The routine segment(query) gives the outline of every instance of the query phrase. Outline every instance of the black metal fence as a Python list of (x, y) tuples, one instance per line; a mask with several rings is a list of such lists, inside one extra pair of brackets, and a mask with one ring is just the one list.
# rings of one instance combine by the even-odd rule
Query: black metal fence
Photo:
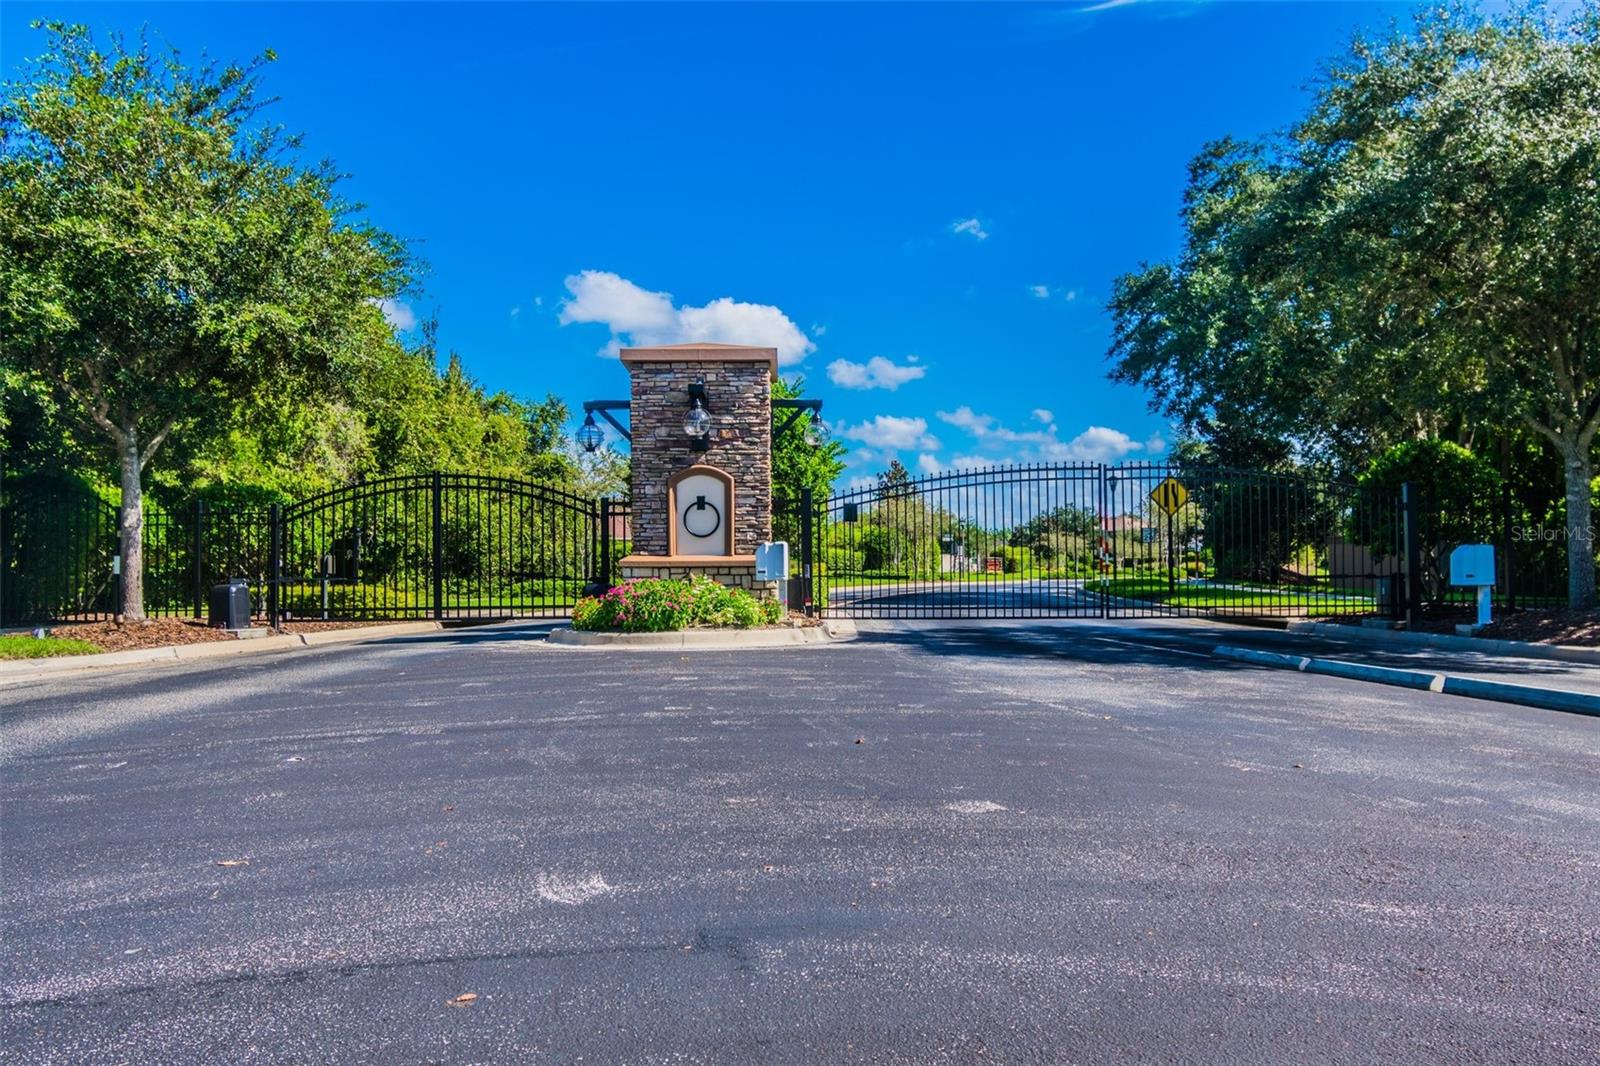
[(1453, 548), (1460, 543), (1487, 543), (1495, 545), (1496, 581), (1492, 599), (1497, 608), (1558, 608), (1566, 605), (1568, 582), (1567, 534), (1563, 512), (1535, 514), (1504, 485), (1480, 495), (1464, 489), (1409, 492), (1417, 567), (1415, 601), (1429, 608), (1464, 607), (1475, 601), (1475, 590), (1449, 584), (1449, 557)]
[[(1566, 539), (1501, 501), (1439, 501), (1294, 475), (1161, 464), (1070, 463), (972, 469), (866, 487), (814, 501), (809, 491), (774, 517), (774, 529), (797, 543), (792, 601), (829, 615), (863, 617), (1121, 617), (1184, 614), (1297, 617), (1391, 615), (1468, 604), (1474, 593), (1448, 584), (1448, 551), (1459, 542), (1488, 542), (1497, 545), (1497, 606), (1558, 606), (1565, 603)], [(269, 619), (495, 618), (566, 614), (589, 585), (609, 585), (629, 547), (631, 508), (627, 500), (580, 498), (552, 485), (466, 474), (438, 473), (358, 483), (288, 504), (267, 506), (147, 499), (143, 543), (146, 612), (156, 616), (204, 616), (210, 586), (229, 577), (245, 577), (255, 595), (254, 611)], [(63, 478), (12, 476), (0, 481), (0, 625), (108, 618), (119, 609), (118, 508), (104, 496)]]
[(1232, 471), (1199, 472), (1148, 464), (1119, 467), (1080, 463), (965, 470), (858, 490), (830, 499), (820, 525), (819, 567), (826, 612), (861, 617), (1100, 617), (1181, 613), (1304, 614), (1385, 610), (1393, 594), (1381, 560), (1398, 558), (1398, 547), (1386, 543), (1374, 552), (1370, 502), (1301, 479)]
[[(583, 499), (550, 485), (477, 475), (439, 473), (358, 483), (285, 505), (234, 507), (194, 500), (173, 509), (147, 498), (143, 533), (145, 606), (148, 616), (205, 616), (210, 586), (228, 578), (244, 577), (252, 588), (254, 613), (270, 621), (525, 617), (568, 614), (588, 583), (610, 581), (610, 561), (627, 551), (627, 503)], [(105, 620), (120, 609), (118, 508), (82, 485), (57, 478), (8, 478), (0, 488), (0, 625)], [(603, 510), (612, 519), (608, 536), (601, 518)], [(601, 555), (603, 538), (612, 554)]]
[(1174, 615), (1269, 617), (1391, 616), (1472, 599), (1473, 592), (1448, 585), (1448, 549), (1465, 541), (1507, 542), (1496, 552), (1502, 571), (1497, 596), (1503, 604), (1550, 603), (1546, 585), (1535, 602), (1526, 583), (1529, 551), (1498, 535), (1493, 513), (1468, 514), (1445, 529), (1418, 503), (1408, 511), (1399, 495), (1344, 482), (1285, 474), (1153, 463), (1112, 465), (1071, 463), (960, 470), (898, 483), (885, 482), (835, 495), (816, 509), (812, 596), (824, 614), (853, 617), (1124, 617)]

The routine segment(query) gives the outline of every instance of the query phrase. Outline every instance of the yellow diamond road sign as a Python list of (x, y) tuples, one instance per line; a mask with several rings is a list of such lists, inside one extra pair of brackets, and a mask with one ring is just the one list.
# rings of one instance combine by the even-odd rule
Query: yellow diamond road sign
[(1170, 517), (1176, 513), (1188, 499), (1189, 494), (1183, 485), (1176, 478), (1168, 477), (1156, 486), (1150, 493), (1150, 499)]

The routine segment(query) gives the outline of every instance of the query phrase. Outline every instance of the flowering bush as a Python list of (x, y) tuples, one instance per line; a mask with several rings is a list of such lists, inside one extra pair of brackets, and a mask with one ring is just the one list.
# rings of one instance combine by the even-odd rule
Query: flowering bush
[(747, 628), (765, 624), (777, 624), (783, 617), (782, 605), (772, 601), (760, 602), (744, 590), (725, 587), (708, 578), (698, 576), (687, 581), (675, 579), (643, 579), (625, 582), (601, 596), (581, 599), (573, 609), (573, 628), (579, 630), (603, 630), (627, 632), (657, 632), (681, 630), (693, 626)]

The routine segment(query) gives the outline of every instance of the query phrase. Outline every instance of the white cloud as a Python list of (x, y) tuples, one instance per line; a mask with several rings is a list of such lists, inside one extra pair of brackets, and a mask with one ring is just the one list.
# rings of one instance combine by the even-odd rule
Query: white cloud
[(1030, 286), (1028, 291), (1035, 297), (1039, 299), (1048, 299), (1050, 295), (1050, 290), (1049, 286), (1040, 284)]
[(1168, 446), (1167, 442), (1161, 433), (1158, 432), (1153, 434), (1145, 441), (1143, 446), (1145, 451), (1152, 454), (1157, 454), (1165, 452)]
[(510, 308), (509, 313), (510, 317), (515, 318), (519, 317), (522, 310), (521, 306), (514, 306)]
[(825, 336), (828, 327), (824, 324), (814, 323), (811, 329), (812, 336), (819, 338)]
[[(874, 356), (864, 364), (842, 359), (835, 360), (827, 366), (827, 375), (834, 384), (847, 389), (870, 389), (879, 388), (895, 391), (901, 384), (925, 377), (926, 369), (918, 366), (900, 365), (883, 356)], [(909, 361), (916, 360), (914, 355)]]
[(1073, 302), (1078, 298), (1079, 292), (1075, 289), (1070, 289), (1065, 291), (1064, 298), (1067, 302)]
[(940, 420), (967, 431), (975, 436), (981, 437), (987, 434), (994, 421), (992, 416), (975, 414), (970, 407), (964, 405), (952, 412), (937, 412), (937, 416)]
[(725, 296), (698, 307), (675, 305), (670, 293), (649, 291), (609, 271), (586, 270), (564, 279), (570, 296), (562, 301), (559, 318), (560, 323), (604, 323), (613, 335), (604, 353), (615, 354), (625, 335), (631, 344), (644, 346), (681, 343), (732, 343), (777, 348), (779, 364), (788, 365), (802, 361), (816, 346), (793, 321), (776, 306), (741, 302)]
[(944, 468), (942, 463), (933, 455), (925, 452), (918, 455), (916, 465), (918, 471), (924, 474), (933, 475), (941, 473)]
[(1059, 440), (1052, 412), (1041, 408), (1032, 412), (1033, 417), (1048, 427), (1040, 430), (1016, 431), (1003, 426), (993, 416), (974, 412), (970, 407), (963, 405), (955, 410), (936, 412), (939, 419), (964, 431), (980, 442), (1010, 445), (1008, 455), (992, 461), (1001, 462), (1114, 462), (1136, 452), (1144, 451), (1154, 454), (1165, 449), (1165, 441), (1157, 434), (1142, 444), (1125, 433), (1108, 427), (1091, 426), (1069, 441)]
[(877, 487), (879, 480), (876, 476), (856, 476), (847, 481), (846, 492), (856, 492)]
[(1045, 450), (1045, 457), (1059, 461), (1084, 462), (1113, 462), (1141, 449), (1141, 445), (1123, 432), (1105, 427), (1091, 426), (1068, 442), (1055, 444)]
[(401, 332), (406, 332), (415, 328), (417, 321), (414, 311), (408, 304), (398, 299), (384, 298), (373, 301), (392, 328)]
[(846, 466), (872, 466), (888, 460), (891, 456), (882, 456), (871, 448), (850, 448), (846, 453), (843, 460)]
[(1041, 408), (1037, 408), (1032, 410), (1031, 414), (1034, 419), (1042, 423), (1047, 424), (1053, 422), (1054, 418), (1053, 412), (1048, 409)]
[(989, 237), (989, 233), (983, 229), (979, 219), (974, 217), (953, 222), (951, 229), (954, 234), (968, 233), (977, 240), (982, 241)]
[(837, 433), (844, 438), (858, 441), (881, 450), (918, 449), (933, 452), (940, 447), (938, 440), (927, 432), (929, 423), (923, 418), (879, 415), (856, 426), (842, 425)]

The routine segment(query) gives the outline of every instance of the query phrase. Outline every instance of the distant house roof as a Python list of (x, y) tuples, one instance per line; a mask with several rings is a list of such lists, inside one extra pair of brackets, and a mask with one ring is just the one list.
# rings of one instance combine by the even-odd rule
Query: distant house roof
[(1145, 520), (1139, 516), (1127, 514), (1122, 514), (1105, 519), (1102, 523), (1102, 528), (1109, 532), (1124, 532), (1142, 529), (1145, 524)]

